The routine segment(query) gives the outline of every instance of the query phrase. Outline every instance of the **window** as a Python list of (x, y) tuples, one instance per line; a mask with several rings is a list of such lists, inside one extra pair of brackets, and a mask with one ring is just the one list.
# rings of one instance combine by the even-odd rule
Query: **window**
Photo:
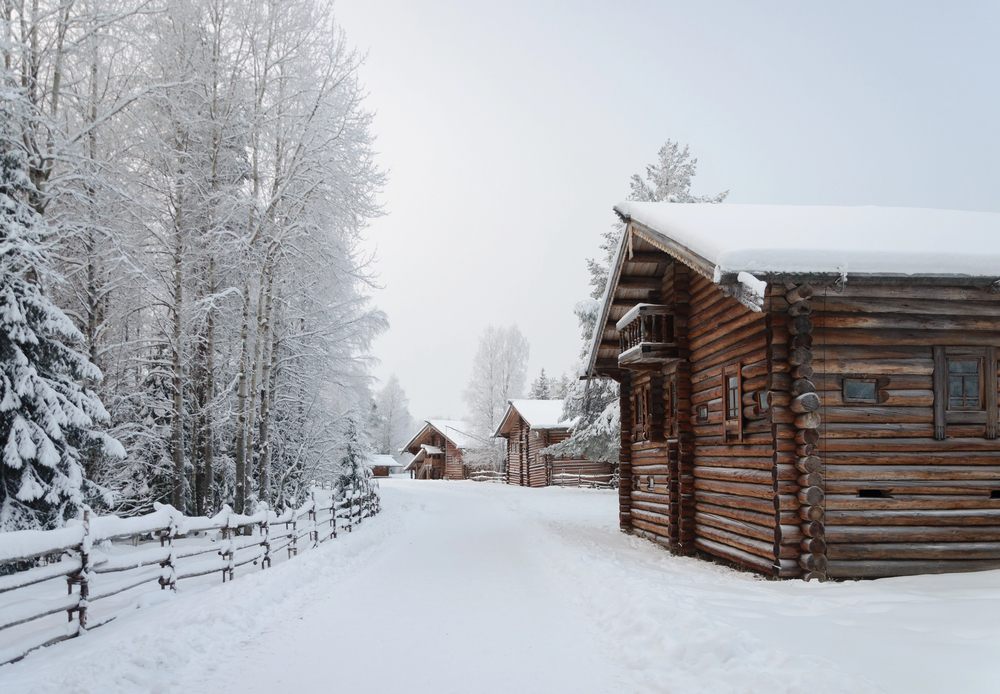
[(977, 410), (982, 409), (982, 359), (948, 359), (948, 409), (955, 410)]
[(981, 435), (988, 439), (996, 439), (998, 435), (998, 401), (997, 346), (978, 347), (934, 346), (933, 351), (934, 373), (934, 437), (943, 441), (949, 434), (949, 427), (964, 427), (967, 433), (971, 427), (983, 427)]
[(723, 400), (724, 422), (724, 438), (728, 441), (742, 441), (742, 396), (740, 366), (738, 363), (727, 366), (723, 370)]
[(726, 400), (727, 404), (726, 415), (726, 420), (731, 420), (738, 419), (740, 406), (739, 381), (739, 376), (727, 376), (726, 391)]
[(704, 424), (708, 422), (708, 409), (707, 405), (700, 405), (698, 408), (696, 418), (698, 423)]
[(757, 398), (758, 408), (761, 413), (766, 412), (769, 408), (768, 395), (768, 391), (762, 391), (757, 392)]
[(877, 404), (878, 400), (878, 385), (876, 379), (864, 378), (844, 378), (842, 395), (844, 403), (854, 403)]

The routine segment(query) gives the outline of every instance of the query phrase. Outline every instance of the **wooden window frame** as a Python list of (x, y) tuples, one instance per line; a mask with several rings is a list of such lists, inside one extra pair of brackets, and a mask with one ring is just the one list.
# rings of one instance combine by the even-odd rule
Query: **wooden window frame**
[[(877, 378), (867, 377), (844, 376), (842, 386), (842, 401), (846, 404), (854, 404), (877, 405), (879, 402), (879, 383)], [(874, 385), (874, 394), (871, 399), (863, 398), (853, 398), (848, 396), (847, 391), (847, 387), (850, 382), (861, 383), (870, 383)]]
[[(946, 355), (946, 368), (948, 387), (946, 409), (950, 411), (976, 411), (985, 410), (985, 356)], [(963, 394), (961, 398), (964, 402), (970, 399), (964, 392), (964, 380), (974, 374), (952, 371), (952, 364), (959, 362), (974, 363), (976, 369), (975, 378), (978, 392), (974, 396), (978, 404), (955, 406), (952, 402), (954, 397), (951, 392), (951, 380), (954, 375), (963, 379)]]
[[(933, 351), (934, 373), (933, 379), (934, 389), (934, 439), (941, 440), (947, 438), (947, 425), (972, 424), (985, 424), (985, 439), (998, 439), (998, 389), (997, 360), (998, 350), (996, 346), (976, 347), (946, 346), (934, 346)], [(950, 403), (950, 362), (955, 361), (979, 361), (980, 408), (951, 408)]]
[[(741, 366), (739, 362), (725, 366), (722, 371), (723, 438), (727, 441), (743, 442), (742, 387)], [(735, 394), (735, 411), (731, 411), (730, 402), (731, 388), (729, 384), (734, 377), (736, 381)]]

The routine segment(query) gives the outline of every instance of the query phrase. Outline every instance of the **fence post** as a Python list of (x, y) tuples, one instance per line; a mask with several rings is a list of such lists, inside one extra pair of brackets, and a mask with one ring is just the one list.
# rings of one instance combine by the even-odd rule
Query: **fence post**
[(261, 561), (261, 569), (270, 568), (271, 564), (270, 522), (270, 510), (266, 507), (264, 518), (261, 522), (261, 529), (262, 541), (261, 543), (264, 547), (265, 551)]
[(353, 517), (354, 513), (353, 508), (353, 488), (352, 488), (345, 492), (348, 502), (347, 529), (349, 533), (352, 532), (353, 524)]
[(318, 547), (319, 543), (319, 532), (317, 507), (315, 490), (311, 491), (312, 511), (311, 509), (312, 526), (312, 530), (311, 534), (313, 543), (312, 548)]
[(336, 490), (333, 486), (331, 493), (331, 511), (332, 539), (337, 539), (337, 505)]
[(297, 556), (297, 544), (298, 540), (297, 525), (297, 509), (292, 508), (291, 513), (291, 533), (290, 544), (288, 545), (289, 559), (293, 556)]
[[(87, 506), (83, 509), (83, 524), (84, 534), (80, 545), (81, 567), (75, 579), (71, 579), (69, 589), (72, 593), (72, 581), (78, 582), (80, 591), (77, 610), (79, 629), (82, 632), (87, 630), (87, 613), (89, 605), (89, 586), (91, 566), (91, 554), (92, 544), (90, 528), (90, 510)], [(72, 620), (72, 611), (69, 611), (69, 619)]]

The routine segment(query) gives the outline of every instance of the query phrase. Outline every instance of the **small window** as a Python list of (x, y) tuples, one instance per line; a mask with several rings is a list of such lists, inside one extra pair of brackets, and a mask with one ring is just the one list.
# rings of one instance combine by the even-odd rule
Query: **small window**
[(995, 489), (990, 491), (990, 499), (1000, 499), (1000, 489)]
[(845, 378), (843, 382), (843, 399), (845, 403), (858, 403), (877, 404), (878, 400), (877, 383), (876, 379), (852, 378)]
[(697, 423), (708, 423), (708, 409), (707, 405), (699, 405), (697, 412)]
[(654, 478), (651, 476), (647, 478), (647, 490), (650, 491), (654, 491)]
[(879, 489), (858, 489), (858, 496), (861, 498), (891, 498), (889, 490)]
[(954, 410), (977, 410), (982, 409), (982, 400), (981, 383), (982, 361), (978, 359), (948, 359), (948, 387), (949, 391), (948, 408)]
[(769, 406), (767, 394), (767, 391), (758, 391), (757, 396), (758, 408), (760, 412), (764, 412), (768, 410)]
[(739, 380), (739, 376), (727, 376), (726, 396), (727, 408), (726, 420), (733, 420), (738, 418), (740, 409)]

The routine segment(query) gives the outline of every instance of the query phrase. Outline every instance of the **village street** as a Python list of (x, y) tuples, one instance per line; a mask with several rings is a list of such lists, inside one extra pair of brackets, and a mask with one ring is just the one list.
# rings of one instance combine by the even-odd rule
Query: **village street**
[(491, 484), (393, 479), (382, 483), (383, 512), (345, 536), (263, 573), (252, 573), (228, 584), (184, 590), (160, 604), (150, 604), (80, 638), (33, 653), (20, 663), (0, 668), (1, 692), (338, 692), (349, 693), (572, 692), (989, 692), (999, 678), (1000, 590), (997, 573), (913, 577), (858, 583), (772, 582), (696, 559), (674, 557), (652, 544), (617, 531), (615, 492), (556, 488), (530, 489)]

